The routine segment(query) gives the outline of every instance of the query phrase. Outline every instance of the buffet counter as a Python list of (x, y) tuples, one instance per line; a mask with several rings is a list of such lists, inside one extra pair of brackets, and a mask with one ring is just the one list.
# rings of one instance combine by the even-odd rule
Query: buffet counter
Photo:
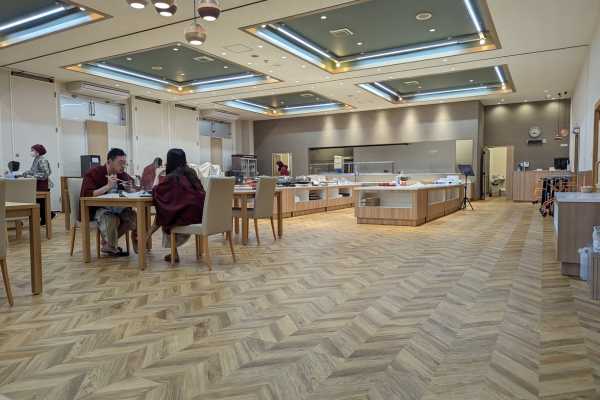
[[(288, 217), (301, 215), (318, 212), (330, 211), (339, 209), (352, 207), (354, 204), (354, 196), (353, 189), (361, 185), (350, 183), (348, 184), (334, 184), (318, 186), (306, 185), (299, 185), (292, 187), (277, 187), (282, 193), (282, 212), (284, 217)], [(275, 208), (274, 213), (278, 212)]]
[(534, 202), (539, 200), (540, 193), (536, 193), (536, 188), (540, 179), (557, 176), (570, 176), (571, 174), (567, 171), (555, 171), (544, 170), (540, 171), (513, 171), (512, 196), (513, 201)]
[(355, 188), (355, 215), (359, 224), (404, 225), (417, 226), (459, 210), (464, 196), (464, 184), (426, 184), (424, 185), (396, 186), (372, 186)]

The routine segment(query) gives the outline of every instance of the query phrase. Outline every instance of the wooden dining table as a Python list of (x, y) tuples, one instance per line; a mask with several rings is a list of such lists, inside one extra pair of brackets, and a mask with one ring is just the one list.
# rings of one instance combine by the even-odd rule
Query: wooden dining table
[(46, 237), (48, 239), (52, 239), (52, 212), (51, 195), (51, 191), (36, 191), (36, 199), (44, 201), (45, 217), (46, 226), (45, 224)]
[[(256, 189), (234, 187), (234, 204), (238, 207), (240, 207), (240, 211), (242, 223), (242, 244), (246, 245), (248, 243), (249, 231), (248, 202), (249, 199), (256, 196)], [(276, 188), (275, 195), (277, 214), (277, 232), (280, 239), (283, 235), (283, 223), (282, 200), (282, 189)]]
[(90, 232), (90, 207), (116, 207), (131, 208), (135, 210), (137, 214), (138, 262), (140, 270), (146, 269), (146, 251), (152, 248), (151, 238), (146, 235), (151, 224), (150, 219), (151, 217), (152, 197), (118, 197), (118, 195), (105, 195), (96, 197), (80, 197), (81, 211), (81, 228), (83, 236), (83, 243), (84, 263), (91, 263)]
[(29, 222), (30, 263), (31, 267), (31, 281), (32, 293), (35, 295), (41, 294), (43, 290), (43, 278), (41, 252), (40, 217), (39, 205), (36, 203), (26, 203), (6, 202), (6, 218), (28, 218)]

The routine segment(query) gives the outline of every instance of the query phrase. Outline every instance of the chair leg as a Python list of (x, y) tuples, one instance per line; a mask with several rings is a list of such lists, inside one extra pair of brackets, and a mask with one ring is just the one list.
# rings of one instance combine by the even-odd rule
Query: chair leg
[(240, 221), (239, 217), (234, 217), (234, 224), (235, 230), (234, 228), (235, 234), (239, 234), (239, 230), (240, 226), (239, 221)]
[(234, 251), (234, 247), (232, 237), (232, 233), (230, 230), (226, 235), (228, 239), (232, 257), (235, 264), (236, 260), (236, 256)]
[(210, 272), (211, 270), (212, 272), (212, 265), (209, 250), (208, 240), (208, 236), (202, 236), (202, 244), (205, 260), (208, 266)]
[(200, 239), (198, 235), (194, 235), (195, 241), (196, 260), (199, 261), (201, 256), (201, 246)]
[(177, 250), (176, 243), (176, 234), (173, 232), (170, 233), (171, 251), (171, 260), (170, 262), (173, 267), (175, 264)]
[(255, 236), (256, 236), (257, 244), (260, 245), (260, 241), (258, 225), (258, 219), (256, 218), (254, 218)]
[(73, 256), (75, 243), (76, 237), (76, 228), (73, 224), (71, 227), (70, 234), (70, 256)]
[(270, 218), (270, 222), (272, 230), (273, 237), (276, 242), (277, 238), (274, 223), (274, 219), (272, 215)]
[(16, 238), (17, 240), (21, 240), (22, 239), (22, 235), (23, 225), (22, 221), (15, 221), (15, 228)]
[(0, 259), (0, 265), (4, 283), (5, 289), (10, 306), (14, 306), (14, 301), (8, 273), (6, 261), (5, 259)]
[(96, 232), (96, 247), (97, 257), (98, 259), (101, 258), (101, 234), (99, 229), (97, 229)]
[(126, 249), (127, 253), (130, 253), (130, 236), (129, 231), (125, 233), (126, 245)]

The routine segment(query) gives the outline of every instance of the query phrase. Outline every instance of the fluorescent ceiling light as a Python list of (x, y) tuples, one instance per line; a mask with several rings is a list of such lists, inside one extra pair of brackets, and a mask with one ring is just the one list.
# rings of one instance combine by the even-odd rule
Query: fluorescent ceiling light
[(398, 96), (398, 93), (384, 85), (379, 83), (380, 82), (374, 82), (373, 84), (382, 90), (393, 96)]
[(464, 0), (465, 5), (467, 9), (471, 19), (478, 33), (482, 33), (482, 28), (474, 9), (471, 3), (471, 0)]
[(484, 89), (488, 89), (491, 87), (487, 86), (478, 86), (480, 87), (467, 88), (453, 89), (445, 90), (433, 91), (421, 93), (414, 94), (413, 97), (422, 96), (427, 96), (440, 94), (453, 93), (467, 91), (472, 91)]
[(218, 78), (214, 79), (195, 82), (192, 83), (186, 86), (192, 86), (208, 84), (214, 83), (225, 82), (235, 80), (245, 79), (259, 76), (256, 74), (243, 74), (245, 75), (240, 75), (232, 76), (224, 78)]
[(17, 26), (21, 25), (55, 14), (63, 11), (66, 9), (63, 5), (58, 7), (54, 8), (41, 13), (36, 14), (26, 17), (17, 20), (0, 26), (0, 32), (6, 30), (13, 28)]
[(354, 61), (358, 61), (368, 59), (382, 57), (390, 55), (400, 54), (429, 49), (441, 47), (458, 44), (459, 42), (456, 40), (428, 45), (415, 47), (379, 53), (372, 54), (344, 60), (340, 61), (343, 63), (346, 63)]
[(316, 108), (341, 105), (339, 103), (331, 102), (329, 103), (325, 103), (309, 105), (297, 106), (286, 107), (281, 110), (284, 110), (304, 109), (306, 108)]
[(501, 71), (499, 67), (497, 66), (494, 67), (494, 68), (499, 79), (501, 83), (501, 84), (505, 85), (505, 81)]
[(156, 78), (143, 74), (137, 73), (123, 69), (107, 65), (101, 64), (91, 64), (100, 68), (132, 76), (139, 78), (148, 80), (169, 85), (172, 85), (172, 83), (168, 81)]
[(233, 101), (237, 102), (250, 106), (260, 108), (266, 110), (271, 111), (273, 110), (269, 107), (268, 107), (258, 104), (243, 100), (238, 100), (240, 99)]
[(291, 38), (325, 57), (328, 58), (337, 63), (339, 63), (339, 61), (324, 51), (313, 45), (307, 41), (296, 35), (279, 26), (275, 27), (281, 32), (287, 36)]

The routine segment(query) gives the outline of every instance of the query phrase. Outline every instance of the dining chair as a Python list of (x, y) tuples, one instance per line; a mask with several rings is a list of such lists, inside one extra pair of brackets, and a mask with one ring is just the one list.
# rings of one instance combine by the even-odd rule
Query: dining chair
[[(30, 203), (36, 203), (36, 179), (32, 178), (21, 178), (17, 179), (5, 180), (6, 189), (5, 190), (6, 202)], [(17, 217), (19, 218), (11, 218), (6, 221), (15, 222), (16, 236), (17, 240), (21, 240), (22, 236), (23, 222), (27, 220), (27, 218)]]
[[(76, 237), (76, 232), (78, 228), (81, 228), (81, 222), (79, 221), (80, 207), (80, 194), (83, 181), (83, 178), (69, 178), (67, 183), (68, 187), (70, 210), (70, 255), (73, 256)], [(90, 229), (96, 230), (96, 249), (97, 257), (100, 258), (101, 238), (98, 227), (95, 221), (90, 220)]]
[(0, 180), (0, 266), (4, 284), (6, 294), (10, 305), (13, 306), (14, 302), (9, 278), (6, 258), (7, 256), (7, 244), (6, 213), (6, 185), (4, 180)]
[[(252, 218), (254, 222), (256, 241), (260, 246), (260, 239), (258, 225), (258, 219), (270, 219), (271, 227), (274, 240), (277, 240), (275, 230), (273, 215), (275, 190), (276, 188), (277, 178), (271, 177), (260, 177), (257, 182), (256, 191), (253, 208), (247, 209), (248, 218)], [(236, 219), (241, 217), (241, 209), (237, 208), (233, 208), (233, 215)]]
[(198, 260), (203, 255), (210, 271), (212, 268), (208, 244), (208, 237), (211, 235), (225, 233), (228, 240), (232, 256), (234, 263), (236, 261), (231, 232), (233, 227), (232, 218), (232, 210), (231, 205), (233, 200), (234, 178), (211, 177), (207, 180), (206, 191), (206, 195), (203, 207), (203, 219), (201, 224), (196, 224), (185, 226), (179, 226), (171, 229), (171, 265), (175, 265), (176, 243), (176, 234), (186, 234), (195, 236), (196, 246), (196, 256)]

